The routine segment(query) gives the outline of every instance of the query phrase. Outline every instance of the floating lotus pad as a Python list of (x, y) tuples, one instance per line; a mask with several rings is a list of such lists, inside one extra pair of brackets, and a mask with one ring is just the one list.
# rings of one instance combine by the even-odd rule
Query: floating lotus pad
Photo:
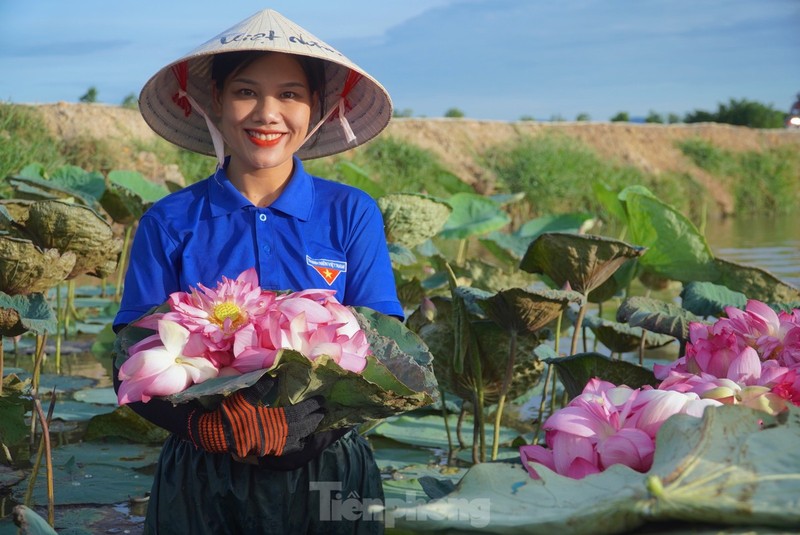
[(387, 522), (402, 532), (427, 533), (446, 533), (473, 531), (496, 534), (527, 533), (564, 533), (581, 534), (643, 532), (649, 523), (656, 530), (669, 521), (676, 532), (696, 529), (698, 524), (710, 526), (729, 526), (738, 530), (745, 526), (768, 526), (780, 531), (796, 531), (800, 526), (800, 510), (795, 506), (800, 492), (800, 460), (795, 446), (800, 439), (800, 408), (790, 407), (788, 417), (777, 423), (764, 414), (740, 405), (707, 408), (702, 418), (680, 415), (671, 416), (659, 430), (653, 467), (644, 475), (622, 465), (615, 465), (603, 472), (578, 480), (558, 475), (540, 465), (535, 466), (541, 480), (533, 480), (519, 463), (482, 463), (469, 469), (453, 492), (437, 500), (386, 510)]

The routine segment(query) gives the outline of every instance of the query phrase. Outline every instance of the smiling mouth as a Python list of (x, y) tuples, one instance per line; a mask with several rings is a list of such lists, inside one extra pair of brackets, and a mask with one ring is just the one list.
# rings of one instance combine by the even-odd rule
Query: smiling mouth
[(248, 136), (252, 142), (260, 146), (270, 146), (276, 144), (280, 140), (283, 135), (282, 133), (267, 133), (250, 130), (245, 130)]

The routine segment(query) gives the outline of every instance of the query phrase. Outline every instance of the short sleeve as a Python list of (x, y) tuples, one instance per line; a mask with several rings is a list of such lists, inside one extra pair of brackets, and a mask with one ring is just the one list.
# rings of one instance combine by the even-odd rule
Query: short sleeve
[(382, 216), (375, 202), (370, 198), (363, 204), (363, 211), (354, 224), (347, 253), (347, 262), (348, 270), (344, 304), (369, 307), (382, 313), (403, 318), (404, 313), (397, 297), (395, 281), (385, 236)]
[(164, 303), (171, 293), (180, 290), (180, 286), (177, 245), (155, 218), (146, 214), (140, 221), (134, 237), (130, 253), (130, 258), (126, 273), (120, 308), (114, 320), (114, 326), (127, 324), (137, 319), (154, 307)]

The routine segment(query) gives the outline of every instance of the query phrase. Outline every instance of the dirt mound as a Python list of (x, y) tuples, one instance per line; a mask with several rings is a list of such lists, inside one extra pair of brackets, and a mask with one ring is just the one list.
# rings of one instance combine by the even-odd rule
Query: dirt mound
[[(383, 135), (393, 136), (433, 152), (446, 167), (481, 192), (491, 192), (494, 180), (479, 160), (479, 155), (486, 149), (499, 143), (512, 143), (524, 136), (538, 135), (555, 131), (576, 139), (593, 149), (602, 157), (624, 164), (633, 165), (649, 173), (674, 172), (688, 173), (709, 191), (722, 213), (732, 213), (734, 205), (732, 195), (712, 176), (693, 165), (676, 146), (676, 142), (687, 139), (701, 138), (720, 148), (735, 151), (760, 151), (772, 146), (791, 145), (800, 149), (800, 131), (778, 130), (763, 130), (712, 123), (685, 125), (659, 125), (655, 124), (560, 122), (556, 123), (483, 121), (439, 118), (430, 119), (400, 118), (392, 121)], [(64, 139), (83, 137), (110, 140), (130, 140), (134, 138), (146, 141), (157, 138), (136, 110), (96, 104), (61, 103), (38, 106), (52, 131)]]

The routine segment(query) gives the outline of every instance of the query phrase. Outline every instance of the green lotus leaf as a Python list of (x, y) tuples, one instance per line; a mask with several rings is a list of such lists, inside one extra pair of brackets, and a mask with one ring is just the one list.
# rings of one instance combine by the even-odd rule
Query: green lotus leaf
[(489, 198), (494, 202), (501, 206), (511, 205), (521, 201), (525, 199), (526, 195), (524, 192), (518, 192), (516, 193), (505, 193), (490, 195)]
[(12, 514), (15, 524), (20, 526), (20, 533), (40, 535), (57, 535), (57, 533), (44, 518), (28, 507), (24, 505), (15, 505), (12, 511)]
[(474, 236), (483, 235), (500, 229), (510, 223), (510, 217), (500, 207), (497, 203), (486, 197), (472, 193), (456, 193), (447, 200), (453, 211), (439, 234), (442, 239), (464, 239)]
[(564, 287), (567, 282), (572, 289), (586, 295), (604, 282), (628, 260), (642, 256), (646, 249), (617, 240), (598, 236), (555, 232), (542, 234), (532, 242), (520, 264), (520, 269), (533, 273), (542, 273), (549, 277), (560, 287)]
[(644, 266), (639, 270), (638, 280), (647, 288), (654, 291), (662, 291), (668, 288), (672, 279), (663, 276), (653, 271), (651, 268)]
[(714, 264), (720, 275), (719, 279), (714, 281), (731, 289), (742, 293), (749, 298), (771, 303), (792, 302), (800, 300), (800, 290), (793, 286), (779, 279), (769, 272), (761, 268), (739, 264), (732, 261), (716, 258)]
[[(416, 331), (425, 343), (434, 357), (433, 364), (435, 373), (441, 387), (463, 399), (472, 400), (475, 378), (479, 376), (483, 388), (486, 403), (493, 403), (498, 400), (505, 375), (511, 346), (511, 337), (508, 330), (491, 321), (467, 312), (464, 319), (468, 323), (467, 328), (476, 341), (474, 345), (467, 343), (467, 350), (476, 351), (480, 366), (480, 374), (474, 368), (472, 359), (464, 357), (461, 368), (456, 367), (456, 360), (453, 300), (436, 296), (431, 299), (436, 308), (433, 318), (425, 317), (424, 313), (418, 310), (409, 317), (408, 323), (415, 326)], [(512, 400), (538, 383), (544, 367), (533, 351), (541, 342), (536, 334), (518, 335), (514, 369), (508, 397)]]
[[(81, 504), (114, 504), (127, 503), (132, 496), (143, 496), (150, 490), (153, 476), (145, 475), (156, 463), (162, 446), (158, 446), (112, 442), (95, 442), (81, 441), (80, 443), (60, 445), (52, 450), (54, 483), (58, 507)], [(37, 504), (47, 504), (47, 477), (37, 477), (32, 500)], [(22, 502), (27, 488), (27, 484), (14, 487), (14, 498)], [(73, 531), (68, 528), (64, 531), (76, 533), (87, 533), (83, 530)]]
[(341, 161), (336, 164), (336, 170), (343, 178), (346, 183), (359, 189), (365, 192), (375, 199), (378, 199), (386, 194), (385, 189), (368, 175), (366, 171), (349, 161)]
[(497, 257), (505, 263), (517, 265), (524, 255), (531, 241), (543, 233), (556, 231), (582, 233), (595, 224), (595, 220), (591, 215), (582, 213), (568, 213), (570, 214), (550, 215), (544, 216), (528, 221), (522, 225), (514, 232), (509, 234), (497, 231), (490, 233), (485, 237), (480, 239), (481, 243)]
[(440, 499), (385, 510), (385, 522), (401, 532), (432, 533), (480, 532), (490, 534), (530, 533), (535, 534), (568, 533), (573, 534), (626, 533), (658, 531), (670, 524), (674, 533), (694, 531), (700, 525), (730, 527), (725, 532), (764, 526), (768, 532), (796, 531), (800, 526), (800, 510), (795, 506), (800, 491), (800, 460), (796, 446), (800, 438), (800, 409), (791, 406), (787, 418), (777, 422), (761, 413), (740, 405), (707, 408), (701, 419), (685, 415), (673, 415), (662, 425), (657, 438), (654, 462), (649, 472), (644, 474), (616, 464), (603, 472), (577, 480), (559, 475), (539, 465), (535, 466), (541, 480), (533, 480), (519, 463), (482, 463), (470, 468), (451, 493)]
[(723, 316), (725, 307), (731, 306), (737, 308), (744, 309), (748, 298), (742, 293), (734, 291), (725, 286), (707, 282), (695, 281), (686, 284), (680, 294), (683, 308), (701, 317), (714, 316)]
[[(460, 284), (479, 288), (492, 293), (514, 287), (526, 287), (536, 282), (536, 276), (514, 268), (505, 268), (494, 265), (480, 259), (469, 259), (461, 266), (451, 266)], [(440, 263), (433, 261), (434, 266), (439, 270), (443, 269)]]
[(627, 215), (623, 204), (619, 197), (619, 192), (613, 189), (607, 184), (598, 180), (592, 183), (592, 189), (596, 198), (606, 211), (609, 214), (622, 223), (627, 223)]
[(21, 295), (9, 295), (0, 291), (0, 336), (13, 337), (30, 331), (36, 334), (55, 333), (57, 328), (55, 314), (46, 299), (43, 293), (37, 293)]
[(125, 171), (115, 170), (108, 173), (108, 185), (99, 199), (99, 203), (115, 222), (123, 224), (131, 224), (139, 219), (144, 212), (156, 201), (168, 194), (169, 190), (165, 187), (147, 180), (140, 173), (133, 171)]
[(10, 295), (38, 293), (45, 292), (64, 280), (70, 274), (76, 262), (76, 255), (72, 252), (59, 253), (58, 249), (47, 249), (43, 250), (30, 241), (0, 235), (0, 291)]
[(399, 300), (405, 309), (412, 309), (418, 306), (423, 300), (425, 296), (425, 292), (421, 285), (420, 281), (416, 278), (408, 280), (396, 277), (397, 295)]
[(8, 178), (8, 182), (20, 194), (26, 197), (40, 200), (63, 199), (75, 199), (85, 205), (90, 206), (95, 205), (105, 189), (105, 180), (100, 172), (88, 172), (76, 166), (65, 166), (56, 170), (49, 179), (39, 176), (35, 176), (31, 173), (26, 175), (19, 175)]
[(633, 327), (625, 323), (620, 323), (595, 316), (588, 316), (584, 318), (584, 325), (591, 329), (597, 339), (613, 352), (622, 353), (634, 351), (640, 347), (643, 334), (645, 338), (645, 348), (652, 349), (666, 345), (676, 340), (671, 336), (647, 331), (639, 327)]
[(685, 282), (696, 280), (714, 281), (719, 275), (713, 261), (714, 256), (704, 237), (689, 220), (673, 207), (649, 194), (644, 194), (626, 189), (619, 195), (624, 196), (625, 207), (628, 217), (628, 225), (631, 241), (648, 248), (647, 253), (639, 260), (642, 265), (665, 278)]
[(437, 234), (442, 228), (453, 210), (448, 203), (427, 195), (406, 193), (399, 193), (382, 196), (376, 201), (382, 213), (387, 240), (411, 248), (423, 243)]
[(599, 353), (589, 352), (591, 353), (580, 353), (567, 357), (546, 360), (545, 362), (555, 366), (561, 381), (571, 399), (581, 393), (590, 379), (595, 378), (610, 382), (618, 386), (626, 385), (632, 388), (638, 388), (645, 385), (657, 386), (659, 382), (650, 370), (626, 361), (612, 359)]
[(63, 252), (75, 252), (76, 262), (68, 278), (73, 278), (84, 273), (100, 277), (108, 276), (114, 271), (122, 246), (122, 241), (115, 237), (109, 224), (90, 208), (58, 201), (41, 201), (31, 206), (26, 227), (37, 243), (49, 248), (55, 248)]
[[(197, 399), (207, 407), (213, 407), (225, 396), (252, 385), (266, 374), (278, 378), (278, 392), (274, 402), (278, 407), (293, 404), (316, 395), (326, 398), (326, 415), (318, 430), (347, 427), (427, 406), (438, 398), (438, 388), (432, 365), (433, 358), (422, 340), (398, 320), (371, 310), (361, 308), (352, 309), (369, 342), (372, 354), (367, 359), (367, 365), (361, 374), (344, 370), (327, 355), (318, 356), (313, 362), (295, 350), (281, 350), (272, 367), (236, 376), (217, 377), (193, 386), (165, 398), (175, 404)], [(128, 358), (127, 351), (132, 344), (152, 334), (151, 330), (128, 325), (119, 334), (114, 349), (114, 356), (118, 366)], [(167, 306), (163, 305), (153, 310), (164, 310)]]
[(523, 333), (537, 331), (558, 317), (570, 303), (581, 303), (582, 295), (573, 291), (553, 290), (549, 289), (537, 290), (527, 290), (520, 288), (513, 288), (508, 290), (503, 290), (484, 300), (480, 304), (486, 315), (501, 327)]
[(89, 420), (84, 441), (104, 440), (110, 438), (122, 438), (130, 442), (146, 444), (163, 444), (164, 440), (169, 436), (169, 432), (151, 423), (134, 412), (128, 406), (122, 405), (112, 412), (94, 416)]
[(612, 275), (596, 288), (589, 293), (588, 300), (592, 303), (603, 303), (614, 297), (623, 293), (629, 288), (631, 282), (639, 271), (638, 258), (632, 258), (625, 261)]
[(413, 265), (417, 262), (417, 258), (411, 250), (406, 247), (395, 242), (389, 242), (387, 245), (392, 264), (396, 266), (409, 266)]
[(694, 322), (704, 323), (703, 319), (686, 310), (680, 306), (673, 303), (667, 303), (656, 299), (639, 296), (634, 296), (626, 299), (617, 310), (617, 320), (635, 327), (641, 327), (650, 331), (671, 336), (682, 342), (688, 340), (688, 331), (689, 323)]

